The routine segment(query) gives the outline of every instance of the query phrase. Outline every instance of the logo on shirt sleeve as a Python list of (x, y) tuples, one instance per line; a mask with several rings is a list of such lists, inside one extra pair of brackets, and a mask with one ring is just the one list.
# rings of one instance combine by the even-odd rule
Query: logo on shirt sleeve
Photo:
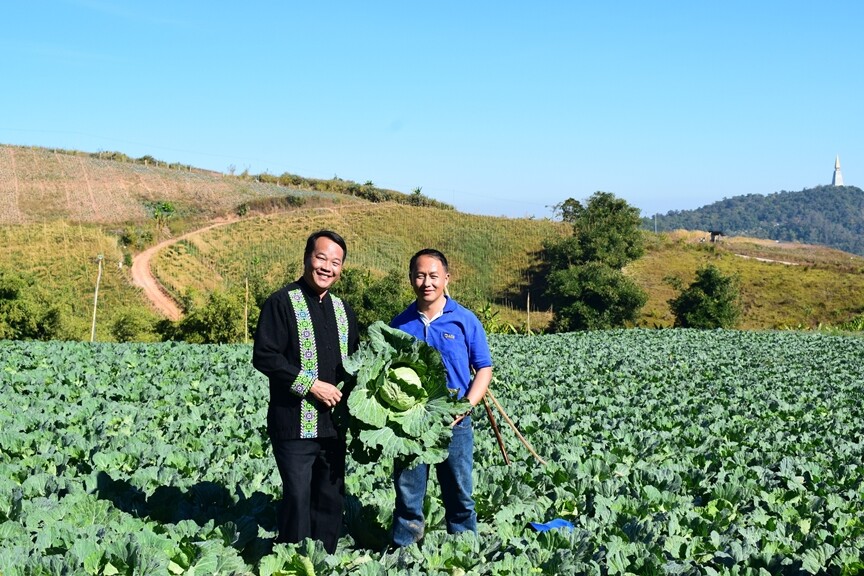
[(453, 340), (456, 338), (454, 334), (443, 332), (442, 334), (445, 339), (449, 339)]

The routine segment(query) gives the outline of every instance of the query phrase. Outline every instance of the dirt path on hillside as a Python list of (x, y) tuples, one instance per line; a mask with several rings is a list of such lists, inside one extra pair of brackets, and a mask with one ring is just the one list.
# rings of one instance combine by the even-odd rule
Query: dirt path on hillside
[(746, 259), (750, 259), (762, 262), (777, 263), (786, 265), (791, 266), (798, 266), (799, 263), (787, 261), (766, 258), (762, 257), (758, 257), (735, 253), (734, 255)]
[(158, 312), (174, 322), (182, 317), (182, 312), (176, 301), (169, 295), (167, 291), (152, 273), (150, 263), (153, 256), (159, 251), (184, 239), (216, 227), (223, 226), (235, 222), (238, 218), (226, 218), (217, 220), (206, 226), (186, 233), (178, 237), (165, 240), (133, 257), (131, 271), (132, 281), (135, 286), (141, 287), (147, 299), (151, 302)]
[[(182, 312), (178, 304), (152, 273), (150, 263), (154, 255), (161, 250), (182, 240), (214, 228), (238, 222), (240, 218), (236, 216), (230, 216), (216, 219), (206, 226), (185, 233), (177, 237), (165, 240), (149, 248), (134, 256), (131, 271), (132, 283), (143, 290), (145, 296), (152, 304), (157, 311), (172, 321), (178, 321), (182, 316)], [(387, 204), (359, 204), (350, 206), (352, 209), (375, 210), (383, 208)], [(338, 210), (330, 206), (322, 208), (332, 213), (344, 219), (344, 210)], [(272, 214), (260, 214), (252, 218), (269, 218)]]

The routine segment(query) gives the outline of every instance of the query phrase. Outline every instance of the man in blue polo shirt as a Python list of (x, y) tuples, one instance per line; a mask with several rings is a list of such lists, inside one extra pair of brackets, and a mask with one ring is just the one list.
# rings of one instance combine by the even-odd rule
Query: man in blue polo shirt
[[(447, 371), (447, 386), (457, 390), (458, 398), (467, 398), (472, 407), (482, 401), (492, 377), (492, 363), (485, 331), (476, 316), (447, 295), (449, 269), (445, 256), (435, 249), (423, 249), (413, 256), (409, 265), (409, 276), (417, 300), (392, 320), (391, 325), (429, 344), (440, 352)], [(452, 425), (453, 433), (447, 459), (435, 467), (441, 489), (448, 534), (470, 530), (476, 533), (477, 520), (472, 494), (473, 438), (470, 410), (456, 419)], [(422, 539), (424, 532), (423, 502), (428, 484), (429, 464), (421, 464), (409, 469), (395, 467), (394, 476), (396, 495), (392, 539), (396, 546), (406, 546)]]

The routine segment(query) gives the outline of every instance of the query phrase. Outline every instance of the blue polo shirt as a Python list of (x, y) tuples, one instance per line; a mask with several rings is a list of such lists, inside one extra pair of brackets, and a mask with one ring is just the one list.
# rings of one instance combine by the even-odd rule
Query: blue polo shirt
[(458, 398), (462, 398), (468, 391), (472, 380), (471, 371), (493, 366), (485, 331), (478, 318), (469, 310), (448, 296), (442, 314), (434, 319), (427, 325), (418, 311), (416, 301), (391, 321), (390, 326), (401, 330), (430, 345), (441, 353), (447, 374), (447, 384), (449, 388), (458, 390)]

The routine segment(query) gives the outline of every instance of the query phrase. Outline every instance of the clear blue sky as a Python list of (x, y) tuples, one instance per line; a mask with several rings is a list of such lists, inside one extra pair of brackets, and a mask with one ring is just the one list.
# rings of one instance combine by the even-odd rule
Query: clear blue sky
[(465, 212), (513, 216), (551, 216), (550, 207), (570, 197), (582, 200), (599, 190), (612, 192), (640, 209), (643, 215), (693, 208), (735, 195), (794, 190), (830, 183), (835, 155), (840, 155), (846, 185), (864, 185), (864, 116), (861, 101), (864, 90), (864, 2), (763, 1), (455, 2), (366, 2), (29, 0), (4, 3), (1, 11), (0, 143), (69, 148), (91, 152), (111, 150), (222, 171), (289, 172), (316, 178), (338, 177), (408, 192), (416, 188)]

